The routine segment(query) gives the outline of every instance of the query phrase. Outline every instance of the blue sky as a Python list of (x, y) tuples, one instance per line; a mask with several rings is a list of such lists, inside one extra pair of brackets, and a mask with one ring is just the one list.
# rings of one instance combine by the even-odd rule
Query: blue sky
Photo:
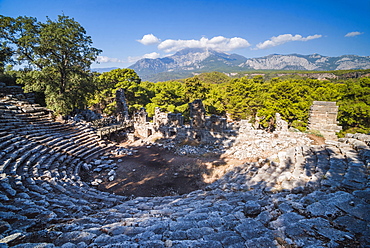
[(265, 56), (271, 54), (311, 54), (316, 53), (326, 56), (337, 56), (351, 54), (366, 56), (370, 56), (370, 0), (273, 0), (269, 1), (265, 0), (145, 0), (0, 0), (0, 14), (13, 17), (22, 16), (32, 16), (43, 22), (47, 16), (55, 21), (58, 15), (63, 14), (73, 18), (83, 26), (94, 42), (93, 46), (104, 51), (98, 58), (100, 62), (92, 67), (127, 67), (142, 57), (152, 58), (163, 57), (187, 47), (203, 47), (230, 53), (236, 53), (249, 58)]

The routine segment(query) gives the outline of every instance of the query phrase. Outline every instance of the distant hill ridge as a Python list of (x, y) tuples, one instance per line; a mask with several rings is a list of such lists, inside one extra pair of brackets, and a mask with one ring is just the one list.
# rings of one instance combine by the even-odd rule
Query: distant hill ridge
[(230, 54), (222, 52), (218, 52), (210, 49), (192, 48), (188, 48), (177, 52), (173, 55), (162, 58), (152, 59), (141, 59), (128, 68), (134, 69), (144, 81), (162, 81), (174, 79), (190, 77), (195, 73), (218, 71), (227, 73), (234, 72), (238, 72), (252, 70), (314, 70), (321, 71), (340, 70), (363, 69), (370, 69), (370, 56), (345, 55), (337, 57), (330, 57), (317, 54), (306, 55), (294, 54), (284, 55), (274, 54), (258, 58), (249, 58), (236, 54)]

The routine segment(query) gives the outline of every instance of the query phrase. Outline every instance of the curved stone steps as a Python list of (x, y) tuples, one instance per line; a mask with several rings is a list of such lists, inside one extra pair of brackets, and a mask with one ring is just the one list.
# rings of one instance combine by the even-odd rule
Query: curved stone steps
[(16, 160), (18, 159), (20, 152), (21, 151), (16, 148), (23, 146), (21, 145), (26, 143), (26, 141), (20, 141), (18, 140), (17, 142), (8, 147), (4, 149), (3, 150), (3, 154), (0, 160), (0, 173), (4, 173), (9, 170), (9, 174), (14, 175), (16, 174), (16, 168), (14, 168), (15, 163), (16, 165)]
[(17, 136), (7, 135), (0, 144), (0, 148), (2, 152), (6, 153), (6, 154), (14, 150), (15, 146), (15, 145), (21, 138)]
[[(299, 147), (281, 152), (277, 156), (232, 168), (219, 180), (207, 186), (205, 190), (198, 190), (185, 195), (158, 197), (139, 197), (128, 200), (124, 197), (101, 192), (81, 180), (79, 172), (88, 157), (104, 151), (99, 145), (101, 140), (87, 127), (77, 124), (49, 124), (45, 116), (38, 116), (37, 106), (23, 104), (36, 115), (22, 113), (20, 102), (8, 100), (4, 105), (0, 104), (1, 120), (8, 118), (10, 125), (0, 130), (0, 146), (4, 147), (0, 153), (0, 165), (2, 169), (0, 175), (0, 246), (29, 247), (202, 247), (365, 247), (370, 244), (370, 231), (369, 227), (370, 195), (369, 175), (370, 151), (366, 141), (359, 142), (360, 136), (352, 136), (342, 141), (321, 146)], [(46, 120), (37, 121), (41, 117)]]
[(51, 141), (57, 137), (62, 136), (62, 133), (58, 132), (57, 132), (54, 130), (50, 130), (50, 129), (37, 126), (28, 126), (28, 130), (25, 131), (23, 130), (19, 132), (16, 133), (23, 136), (25, 136), (24, 137), (36, 142), (45, 143)]
[(16, 154), (14, 153), (11, 155), (16, 156), (12, 164), (6, 173), (9, 175), (22, 175), (24, 171), (24, 168), (22, 167), (27, 159), (31, 156), (32, 152), (32, 147), (35, 145), (23, 139), (23, 145), (17, 151), (19, 152)]
[(27, 124), (21, 120), (17, 118), (12, 115), (1, 115), (0, 122), (0, 128), (8, 130), (11, 130), (13, 128), (18, 127), (16, 128), (22, 127), (20, 126)]
[[(17, 194), (15, 189), (9, 187), (7, 191), (10, 195), (10, 197), (16, 197), (9, 200), (10, 206), (15, 206), (14, 200), (25, 198), (26, 203), (20, 208), (25, 209), (32, 208), (33, 212), (26, 214), (15, 212), (16, 216), (6, 217), (2, 218), (4, 221), (11, 220), (12, 229), (20, 229), (20, 222), (23, 222), (27, 219), (29, 223), (38, 222), (45, 226), (50, 221), (54, 222), (58, 219), (73, 218), (81, 217), (94, 211), (106, 207), (111, 207), (119, 202), (117, 199), (113, 200), (113, 198), (108, 194), (104, 196), (94, 192), (88, 192), (91, 190), (83, 190), (81, 183), (77, 186), (72, 183), (70, 187), (68, 182), (64, 182), (61, 184), (55, 181), (49, 182), (45, 180), (28, 180), (29, 184), (25, 186), (30, 194), (20, 193)], [(74, 203), (67, 206), (57, 207), (52, 201), (61, 202), (64, 198)], [(24, 227), (27, 228), (33, 227), (32, 225)], [(42, 200), (42, 204), (37, 203)], [(43, 215), (34, 213), (43, 213)]]
[(90, 137), (86, 137), (76, 140), (71, 140), (71, 139), (63, 145), (59, 146), (59, 150), (60, 149), (69, 154), (73, 155), (78, 156), (78, 153), (83, 153), (79, 150), (83, 150), (83, 152), (84, 152), (89, 149), (90, 149), (89, 145), (94, 146), (98, 146), (97, 143), (94, 138)]
[(55, 132), (55, 130), (51, 133), (46, 133), (44, 128), (41, 135), (38, 131), (31, 134), (29, 132), (25, 137), (42, 144), (55, 148), (56, 150), (60, 150), (75, 156), (80, 156), (79, 153), (85, 156), (90, 152), (94, 152), (90, 149), (97, 147), (99, 140), (97, 134), (87, 133), (80, 130), (71, 130), (70, 132), (64, 133)]
[(0, 143), (8, 140), (14, 137), (15, 137), (15, 135), (11, 133), (7, 132), (0, 132)]
[[(0, 218), (6, 228), (3, 230), (19, 230), (22, 237), (30, 230), (37, 230), (55, 222), (63, 222), (73, 218), (81, 217), (103, 208), (114, 206), (126, 198), (99, 192), (82, 182), (79, 176), (80, 167), (84, 162), (78, 157), (69, 155), (63, 151), (64, 147), (57, 147), (62, 144), (43, 144), (44, 139), (32, 139), (39, 134), (34, 127), (31, 132), (17, 136), (17, 130), (12, 130), (12, 133), (2, 131), (0, 140), (3, 150), (1, 154), (1, 164), (2, 177), (0, 185), (1, 199), (7, 203), (0, 207), (8, 212)], [(75, 132), (69, 132), (70, 137), (81, 137), (88, 132), (74, 128)], [(59, 134), (55, 130), (46, 141), (54, 141), (64, 134)], [(92, 136), (80, 140), (95, 146), (96, 137)], [(65, 202), (67, 198), (70, 203), (57, 206), (57, 202)], [(71, 146), (70, 141), (66, 140), (65, 145)], [(86, 152), (86, 149), (77, 149), (76, 151)]]
[(50, 111), (45, 108), (40, 106), (39, 104), (31, 103), (27, 100), (16, 99), (11, 99), (4, 102), (3, 103), (12, 105), (15, 108), (21, 109), (23, 113), (32, 114), (37, 114), (42, 113), (42, 115), (44, 115), (48, 113)]
[[(92, 247), (113, 247), (117, 246), (130, 247), (196, 247), (201, 244), (210, 247), (246, 247), (250, 246), (271, 247), (277, 247), (280, 242), (288, 242), (300, 246), (310, 245), (316, 247), (321, 246), (334, 245), (338, 242), (348, 242), (355, 238), (355, 233), (348, 229), (343, 229), (332, 223), (333, 216), (339, 215), (336, 221), (343, 224), (346, 219), (356, 218), (358, 224), (364, 225), (367, 219), (366, 215), (358, 215), (356, 208), (360, 207), (366, 209), (369, 205), (365, 205), (363, 200), (349, 193), (331, 188), (332, 193), (328, 193), (326, 185), (321, 183), (327, 179), (321, 178), (315, 190), (310, 193), (303, 194), (294, 190), (271, 193), (266, 187), (258, 188), (248, 176), (253, 168), (257, 169), (251, 177), (257, 176), (263, 172), (269, 173), (270, 169), (262, 160), (261, 163), (252, 163), (241, 166), (231, 171), (222, 179), (229, 187), (225, 187), (219, 182), (215, 182), (216, 187), (209, 186), (207, 191), (197, 191), (181, 196), (155, 197), (139, 197), (116, 206), (107, 211), (101, 212), (74, 220), (66, 224), (56, 224), (53, 229), (63, 233), (52, 243), (56, 245), (84, 243)], [(329, 174), (339, 162), (346, 163), (346, 159), (337, 147), (316, 147), (310, 156), (315, 161), (330, 161), (324, 165), (314, 164), (312, 172)], [(305, 166), (300, 163), (303, 153), (296, 149), (294, 157), (295, 166), (289, 167), (289, 172), (304, 171)], [(250, 189), (234, 188), (233, 181), (252, 183)], [(346, 205), (349, 200), (357, 202), (356, 206)], [(351, 241), (353, 245), (361, 247), (360, 243)], [(330, 209), (325, 207), (324, 203), (333, 205)], [(367, 242), (366, 237), (362, 236), (361, 242)], [(366, 229), (358, 231), (364, 236)], [(276, 164), (277, 169), (282, 164)], [(309, 230), (304, 234), (303, 229)], [(364, 191), (355, 191), (359, 194)]]
[(89, 160), (91, 156), (92, 157), (98, 154), (104, 153), (104, 150), (101, 150), (104, 148), (95, 145), (93, 144), (92, 144), (88, 146), (88, 149), (82, 150), (84, 149), (79, 149), (79, 151), (75, 152), (75, 155), (79, 157), (86, 159), (84, 160)]
[[(86, 191), (82, 189), (84, 188), (88, 190), (80, 196), (74, 196), (80, 198), (86, 198), (90, 199), (91, 197), (89, 194), (90, 191), (93, 198), (97, 196), (94, 189), (92, 189), (87, 185), (83, 182), (81, 180), (79, 176), (79, 171), (81, 166), (84, 162), (78, 158), (74, 158), (65, 154), (61, 155), (56, 158), (59, 160), (59, 163), (55, 163), (56, 167), (52, 166), (48, 169), (44, 171), (40, 177), (44, 181), (52, 180), (54, 185), (58, 184), (59, 185), (58, 189), (60, 190), (60, 186), (64, 187), (68, 186), (68, 190), (63, 190), (61, 191), (75, 192), (74, 195), (81, 191)], [(96, 201), (100, 202), (101, 200), (100, 198)], [(55, 180), (52, 179), (59, 179)]]
[[(90, 149), (96, 146), (96, 143), (93, 141), (97, 141), (97, 135), (91, 133), (91, 130), (89, 130), (89, 135), (86, 136), (87, 130), (82, 130), (78, 131), (74, 130), (72, 132), (68, 132), (68, 138), (78, 137), (82, 137), (77, 143), (81, 142), (82, 144), (80, 146), (74, 142), (71, 145), (69, 141), (64, 139), (66, 134), (62, 134), (57, 132), (53, 130), (54, 135), (50, 133), (45, 135), (45, 134), (47, 130), (42, 127), (32, 127), (31, 129), (32, 131), (27, 132), (26, 137), (35, 141), (42, 143), (44, 143), (49, 146), (53, 146), (59, 149), (67, 151), (70, 149), (76, 148), (72, 151), (76, 153), (76, 155), (81, 154), (85, 156), (90, 152), (95, 152)], [(84, 147), (84, 142), (89, 143), (88, 147)], [(45, 132), (40, 135), (40, 131)], [(20, 131), (24, 135), (24, 131)], [(7, 146), (7, 143), (3, 144)], [(44, 139), (44, 134), (46, 137)]]
[[(25, 198), (27, 194), (22, 192), (24, 198), (20, 198), (18, 197), (4, 201), (0, 204), (0, 211), (4, 211), (1, 215), (1, 221), (4, 221), (8, 223), (8, 229), (12, 230), (11, 229), (15, 230), (20, 229), (26, 229), (31, 226), (33, 221), (34, 222), (38, 220), (29, 220), (36, 216), (30, 216), (30, 212), (25, 210), (30, 209), (38, 209), (38, 213), (40, 213), (47, 210), (44, 207), (38, 206), (32, 201)], [(21, 204), (21, 202), (26, 202), (27, 200), (27, 204)]]

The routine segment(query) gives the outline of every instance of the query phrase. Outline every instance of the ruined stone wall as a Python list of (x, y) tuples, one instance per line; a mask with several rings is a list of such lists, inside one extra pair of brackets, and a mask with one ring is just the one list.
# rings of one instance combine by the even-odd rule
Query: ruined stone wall
[(133, 117), (134, 123), (135, 135), (144, 138), (146, 138), (155, 133), (155, 128), (153, 124), (153, 123), (148, 122), (147, 117), (148, 114), (147, 113), (145, 108), (141, 108), (138, 112), (135, 113)]
[(216, 138), (224, 136), (227, 129), (227, 119), (214, 115), (207, 117), (205, 115), (205, 109), (203, 105), (202, 100), (198, 99), (189, 104), (190, 112), (190, 127), (184, 127), (184, 118), (182, 114), (176, 113), (169, 113), (163, 112), (158, 106), (155, 110), (155, 114), (153, 117), (153, 122), (147, 122), (147, 114), (144, 107), (134, 115), (134, 120), (135, 134), (140, 137), (147, 138), (151, 135), (158, 134), (162, 135), (163, 138), (174, 138), (177, 140), (196, 140), (203, 143), (213, 143)]
[(278, 113), (276, 113), (275, 116), (275, 122), (276, 126), (275, 127), (276, 131), (287, 132), (288, 130), (288, 122), (282, 119), (280, 114)]
[(168, 123), (170, 126), (179, 127), (183, 126), (184, 124), (184, 116), (183, 118), (182, 114), (178, 113), (168, 113), (167, 115)]
[(226, 118), (223, 118), (219, 116), (213, 115), (209, 116), (211, 117), (206, 117), (205, 123), (206, 129), (207, 129), (214, 132), (221, 132), (227, 128), (227, 122)]
[(336, 133), (340, 131), (343, 127), (336, 125), (338, 124), (337, 117), (338, 111), (338, 107), (335, 102), (318, 101), (314, 101), (310, 109), (309, 123), (308, 128), (310, 130), (315, 130), (319, 131), (323, 135), (325, 139), (332, 140), (336, 140), (337, 138)]
[(155, 110), (155, 114), (153, 118), (153, 121), (154, 125), (159, 126), (157, 127), (168, 125), (166, 126), (176, 127), (180, 127), (184, 125), (184, 117), (179, 113), (172, 113), (162, 112), (160, 108), (156, 106)]
[(147, 138), (152, 135), (156, 132), (156, 130), (153, 125), (153, 124), (148, 122), (146, 123), (135, 123), (134, 125), (135, 131), (135, 135), (142, 138)]
[(168, 121), (167, 116), (167, 115), (164, 111), (163, 113), (159, 107), (156, 107), (155, 109), (155, 113), (153, 117), (153, 121), (154, 125), (160, 126), (165, 125), (166, 125)]

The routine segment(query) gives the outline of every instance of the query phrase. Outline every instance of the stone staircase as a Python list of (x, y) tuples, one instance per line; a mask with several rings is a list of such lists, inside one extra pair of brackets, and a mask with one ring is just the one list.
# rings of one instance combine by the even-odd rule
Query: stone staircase
[(202, 190), (198, 190), (185, 195), (158, 197), (138, 197), (132, 199), (99, 191), (82, 181), (79, 175), (80, 169), (89, 164), (89, 158), (98, 154), (103, 154), (107, 147), (101, 139), (88, 128), (75, 124), (63, 124), (51, 121), (45, 109), (13, 97), (8, 97), (0, 99), (0, 247), (106, 247), (226, 247), (370, 247), (370, 193), (369, 176), (370, 162), (369, 135), (350, 135), (336, 142), (319, 146), (299, 146), (279, 153), (277, 158), (264, 159), (232, 168), (220, 179)]

